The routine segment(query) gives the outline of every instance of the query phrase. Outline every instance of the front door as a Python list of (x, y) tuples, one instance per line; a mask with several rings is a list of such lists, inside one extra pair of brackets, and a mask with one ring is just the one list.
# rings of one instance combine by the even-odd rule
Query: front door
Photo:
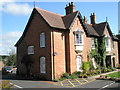
[(76, 60), (77, 64), (77, 71), (81, 71), (82, 61), (82, 57), (81, 56), (77, 56)]

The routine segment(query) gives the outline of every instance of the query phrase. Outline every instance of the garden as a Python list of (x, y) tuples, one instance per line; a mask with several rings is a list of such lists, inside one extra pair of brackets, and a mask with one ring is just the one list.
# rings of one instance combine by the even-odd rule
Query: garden
[[(96, 48), (92, 49), (91, 50), (88, 54), (88, 61), (86, 62), (82, 62), (82, 66), (79, 68), (83, 71), (81, 72), (74, 72), (73, 74), (65, 73), (62, 75), (60, 79), (56, 79), (55, 81), (59, 81), (67, 79), (71, 79), (82, 78), (87, 78), (95, 75), (99, 75), (103, 73), (114, 71), (116, 70), (116, 68), (111, 66), (112, 65), (106, 65), (106, 54), (107, 56), (106, 47), (106, 41), (105, 43), (106, 39), (105, 36), (102, 36), (98, 38), (94, 38), (94, 43), (95, 47)], [(110, 77), (108, 76), (103, 76), (106, 77)], [(93, 61), (94, 58), (94, 63)], [(102, 75), (101, 77), (103, 77)]]
[(86, 78), (97, 75), (101, 75), (100, 74), (109, 72), (114, 71), (117, 69), (112, 67), (105, 68), (107, 67), (97, 68), (95, 69), (93, 66), (93, 64), (92, 66), (90, 62), (83, 62), (81, 69), (84, 71), (80, 72), (75, 72), (71, 74), (67, 73), (64, 73), (61, 77), (60, 79), (56, 79), (55, 81), (61, 81), (67, 79), (73, 79), (82, 78)]

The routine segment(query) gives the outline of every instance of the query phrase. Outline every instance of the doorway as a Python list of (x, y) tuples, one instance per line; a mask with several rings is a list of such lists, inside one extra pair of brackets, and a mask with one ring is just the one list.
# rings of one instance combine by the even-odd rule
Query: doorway
[(77, 56), (76, 60), (77, 64), (77, 71), (81, 71), (81, 68), (80, 68), (82, 65), (82, 57), (81, 56)]

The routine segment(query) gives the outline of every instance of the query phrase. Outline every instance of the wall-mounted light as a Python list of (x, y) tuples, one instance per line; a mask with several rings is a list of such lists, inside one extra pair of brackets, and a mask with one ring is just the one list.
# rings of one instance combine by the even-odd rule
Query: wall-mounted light
[(55, 56), (59, 53), (56, 52), (54, 52), (54, 56)]

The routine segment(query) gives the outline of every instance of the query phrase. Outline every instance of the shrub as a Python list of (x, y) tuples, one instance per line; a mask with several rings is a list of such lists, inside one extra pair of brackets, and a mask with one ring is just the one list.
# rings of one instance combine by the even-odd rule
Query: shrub
[(58, 80), (62, 81), (66, 79), (67, 78), (61, 78)]
[(68, 79), (70, 77), (69, 73), (64, 73), (62, 76), (62, 78), (64, 78)]
[(106, 67), (102, 67), (101, 70), (102, 74), (103, 73), (107, 72), (107, 68)]
[(74, 74), (73, 74), (68, 78), (73, 79), (74, 79), (78, 78), (78, 76)]
[(77, 76), (81, 76), (79, 75), (83, 72), (77, 72), (79, 71), (72, 73)]
[(83, 62), (82, 68), (84, 71), (82, 72), (87, 73), (85, 72), (89, 71), (89, 69), (90, 63), (88, 62)]

